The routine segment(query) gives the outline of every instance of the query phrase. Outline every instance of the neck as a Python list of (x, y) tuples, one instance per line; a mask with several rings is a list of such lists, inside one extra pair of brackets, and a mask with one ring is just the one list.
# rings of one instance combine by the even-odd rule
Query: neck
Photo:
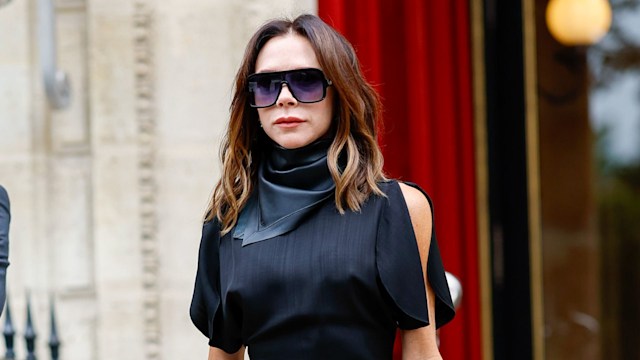
[(269, 182), (273, 182), (280, 186), (302, 189), (318, 190), (318, 188), (326, 188), (327, 181), (331, 179), (326, 160), (328, 150), (331, 144), (331, 140), (327, 139), (322, 139), (314, 142), (303, 147), (294, 149), (286, 149), (274, 143), (271, 147), (269, 152), (261, 166), (260, 172), (262, 177)]

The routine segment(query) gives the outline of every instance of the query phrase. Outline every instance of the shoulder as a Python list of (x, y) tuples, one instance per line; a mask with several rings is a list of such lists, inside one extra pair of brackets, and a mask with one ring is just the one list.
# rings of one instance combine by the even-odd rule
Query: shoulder
[(418, 185), (411, 183), (406, 183), (395, 180), (389, 180), (378, 184), (382, 191), (391, 203), (398, 202), (404, 202), (413, 220), (414, 215), (427, 215), (431, 219), (431, 208), (430, 201), (427, 194)]
[(2, 185), (0, 185), (0, 207), (4, 208), (8, 213), (9, 210), (9, 199), (8, 194)]
[(206, 221), (203, 223), (202, 232), (202, 239), (204, 240), (208, 240), (212, 238), (218, 238), (220, 235), (220, 230), (221, 232), (219, 221), (214, 217), (213, 219)]
[(400, 188), (405, 201), (410, 212), (415, 211), (421, 212), (426, 211), (430, 213), (431, 211), (431, 207), (429, 202), (425, 194), (420, 190), (416, 187), (405, 184), (406, 183), (399, 182), (398, 184)]
[(418, 233), (431, 232), (432, 213), (430, 204), (425, 194), (416, 187), (405, 184), (406, 183), (398, 182), (399, 186), (405, 201), (414, 229)]
[(432, 223), (432, 211), (428, 195), (418, 185), (411, 183), (406, 183), (395, 180), (387, 180), (378, 184), (386, 199), (385, 203), (387, 208), (386, 213), (408, 213), (414, 231), (419, 238), (422, 234), (425, 237), (430, 238)]

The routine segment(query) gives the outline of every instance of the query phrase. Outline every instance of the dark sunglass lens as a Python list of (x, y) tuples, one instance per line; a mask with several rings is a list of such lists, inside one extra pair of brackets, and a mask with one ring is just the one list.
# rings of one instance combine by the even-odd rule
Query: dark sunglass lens
[(249, 79), (249, 85), (253, 93), (253, 105), (259, 107), (264, 107), (272, 105), (276, 100), (279, 94), (281, 87), (281, 81), (280, 77), (269, 74), (257, 74)]
[(325, 92), (324, 83), (324, 76), (321, 71), (314, 69), (308, 69), (302, 70), (293, 71), (287, 74), (286, 79), (294, 96), (295, 96), (298, 101), (305, 102), (316, 102), (321, 100), (325, 97), (324, 90)]

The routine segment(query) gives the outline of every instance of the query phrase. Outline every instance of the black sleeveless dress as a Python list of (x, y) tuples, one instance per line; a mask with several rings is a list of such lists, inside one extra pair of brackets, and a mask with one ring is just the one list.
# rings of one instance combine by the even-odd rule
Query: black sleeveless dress
[[(209, 340), (209, 344), (232, 354), (247, 344), (251, 360), (292, 359), (342, 359), (391, 360), (396, 329), (415, 329), (429, 324), (428, 311), (420, 257), (408, 210), (398, 183), (394, 180), (378, 184), (387, 197), (371, 196), (364, 204), (360, 212), (338, 213), (332, 195), (315, 201), (290, 229), (258, 237), (258, 241), (246, 241), (249, 236), (239, 237), (243, 231), (231, 231), (220, 238), (220, 226), (216, 220), (204, 224), (199, 254), (199, 261), (190, 313), (193, 323)], [(454, 311), (433, 229), (426, 274), (436, 296), (436, 328), (453, 319)], [(241, 227), (252, 227), (243, 223)]]

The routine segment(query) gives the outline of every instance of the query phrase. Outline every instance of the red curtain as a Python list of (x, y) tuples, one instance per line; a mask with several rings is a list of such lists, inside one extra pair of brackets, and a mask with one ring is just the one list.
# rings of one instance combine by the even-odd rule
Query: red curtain
[(481, 359), (480, 308), (476, 214), (475, 173), (469, 16), (468, 0), (439, 1), (411, 0), (398, 1), (378, 0), (319, 0), (319, 15), (328, 23), (344, 34), (355, 47), (368, 80), (375, 85), (383, 99), (384, 119), (381, 143), (385, 157), (386, 171), (392, 177), (416, 182), (431, 194), (434, 202), (434, 215), (444, 266), (461, 280), (464, 293), (462, 304), (455, 319), (441, 330), (441, 349), (444, 359)]

